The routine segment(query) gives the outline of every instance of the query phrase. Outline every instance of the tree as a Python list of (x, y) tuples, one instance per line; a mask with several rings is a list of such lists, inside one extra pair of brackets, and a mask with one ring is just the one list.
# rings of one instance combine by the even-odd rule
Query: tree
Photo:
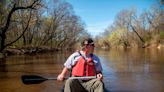
[[(35, 9), (39, 4), (40, 6), (40, 2), (42, 1), (38, 0), (34, 0), (32, 3), (26, 6), (18, 6), (19, 0), (18, 2), (14, 1), (16, 2), (11, 2), (12, 6), (11, 11), (10, 9), (8, 15), (7, 13), (7, 18), (4, 24), (6, 24), (0, 28), (0, 53), (5, 48), (15, 42), (19, 39), (22, 38), (20, 37), (24, 35), (21, 35), (17, 38), (11, 42), (10, 43), (6, 43), (5, 45), (6, 36), (6, 32), (7, 32), (9, 27), (11, 23), (12, 16), (14, 13), (15, 12), (19, 10), (21, 10), (32, 9), (30, 10)], [(28, 27), (29, 22), (28, 22), (25, 28), (26, 30)], [(24, 34), (24, 33), (25, 32), (21, 33)]]

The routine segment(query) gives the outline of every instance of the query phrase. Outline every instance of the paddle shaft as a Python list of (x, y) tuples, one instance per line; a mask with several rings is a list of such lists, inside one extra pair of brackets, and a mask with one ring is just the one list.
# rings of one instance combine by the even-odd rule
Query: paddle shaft
[(95, 76), (86, 76), (82, 77), (69, 77), (69, 79), (93, 79), (97, 77)]
[[(57, 80), (57, 78), (45, 78), (40, 76), (34, 75), (23, 75), (22, 78), (23, 83), (26, 84), (36, 84), (44, 82), (42, 81), (51, 80)], [(84, 80), (89, 79), (93, 79), (97, 77), (95, 76), (88, 76), (80, 77), (76, 77), (72, 76), (74, 77), (63, 78), (66, 79), (82, 79)]]
[[(73, 77), (63, 78), (66, 79), (93, 79), (97, 77), (95, 76), (86, 76), (84, 77)], [(45, 78), (45, 80), (57, 80), (57, 78)], [(35, 78), (31, 79), (33, 78), (31, 78), (27, 80), (41, 80), (37, 78)]]

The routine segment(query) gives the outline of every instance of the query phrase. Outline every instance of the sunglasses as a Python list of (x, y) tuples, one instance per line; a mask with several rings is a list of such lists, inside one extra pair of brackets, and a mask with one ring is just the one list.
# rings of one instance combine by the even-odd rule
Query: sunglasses
[(95, 45), (93, 44), (88, 44), (88, 46), (91, 46), (95, 47)]

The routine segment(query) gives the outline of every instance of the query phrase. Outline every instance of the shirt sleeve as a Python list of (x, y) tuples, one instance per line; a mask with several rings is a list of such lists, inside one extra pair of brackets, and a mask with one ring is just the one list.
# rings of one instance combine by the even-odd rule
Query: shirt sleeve
[(74, 66), (80, 57), (79, 58), (80, 55), (76, 52), (74, 53), (68, 57), (68, 58), (64, 64), (64, 66), (68, 68), (69, 69), (73, 68), (71, 67)]
[(93, 55), (93, 59), (96, 65), (96, 71), (98, 72), (102, 72), (103, 68), (102, 70), (102, 66), (99, 58), (95, 55)]

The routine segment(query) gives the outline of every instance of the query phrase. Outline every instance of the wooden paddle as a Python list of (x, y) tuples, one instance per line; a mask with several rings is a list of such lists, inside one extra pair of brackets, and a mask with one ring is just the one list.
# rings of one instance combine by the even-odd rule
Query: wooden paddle
[[(57, 80), (57, 78), (46, 78), (36, 75), (23, 75), (22, 74), (21, 79), (24, 84), (38, 84), (43, 82), (47, 80)], [(86, 77), (69, 77), (70, 80), (71, 79), (93, 79), (97, 77), (95, 76), (88, 76)], [(68, 78), (64, 78), (67, 79), (68, 79)]]

